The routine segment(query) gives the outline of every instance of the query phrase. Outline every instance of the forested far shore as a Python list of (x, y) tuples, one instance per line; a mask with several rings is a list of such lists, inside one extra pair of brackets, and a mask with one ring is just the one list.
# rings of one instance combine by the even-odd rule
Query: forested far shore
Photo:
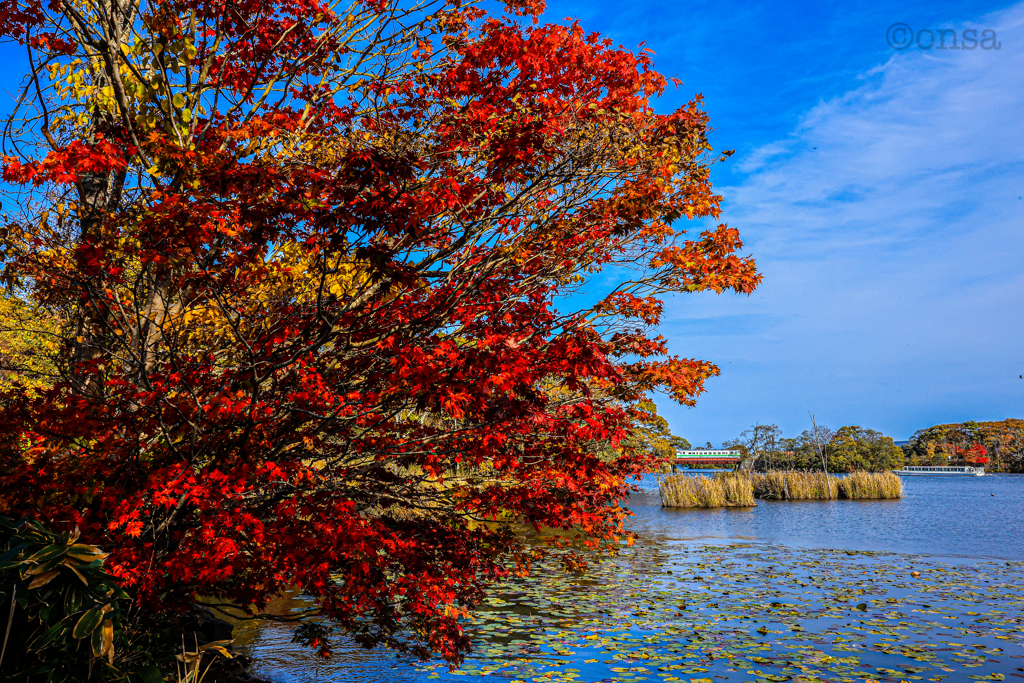
[(905, 465), (924, 466), (965, 465), (984, 467), (990, 472), (1024, 472), (1024, 419), (1009, 418), (1001, 421), (956, 423), (937, 425), (919, 430), (906, 442), (899, 444), (881, 432), (852, 425), (834, 430), (819, 424), (795, 437), (786, 437), (777, 425), (756, 423), (736, 437), (723, 443), (722, 447), (740, 452), (741, 468), (756, 471), (787, 470), (825, 470), (836, 473), (863, 471), (882, 471), (898, 469)]
[(964, 462), (984, 465), (988, 471), (1011, 472), (1024, 472), (1024, 419), (1008, 418), (1000, 421), (952, 423), (932, 426), (915, 432), (910, 441), (902, 447), (905, 455), (905, 463), (909, 465), (938, 465), (950, 462)]

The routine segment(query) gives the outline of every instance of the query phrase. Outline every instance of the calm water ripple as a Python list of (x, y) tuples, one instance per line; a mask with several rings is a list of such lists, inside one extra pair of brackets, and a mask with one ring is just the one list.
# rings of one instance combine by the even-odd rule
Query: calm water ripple
[(991, 475), (980, 477), (921, 476), (904, 478), (904, 497), (896, 501), (759, 501), (756, 508), (725, 508), (710, 510), (674, 510), (661, 508), (657, 492), (657, 475), (649, 475), (638, 483), (647, 493), (633, 494), (634, 529), (645, 535), (663, 535), (668, 538), (702, 539), (706, 538), (751, 540), (796, 547), (853, 549), (954, 557), (982, 557), (1024, 560), (1024, 533), (1019, 532), (1024, 516), (1024, 475)]
[(496, 587), (470, 627), (477, 649), (460, 672), (355, 647), (345, 648), (325, 664), (290, 643), (290, 627), (277, 624), (249, 624), (238, 629), (238, 645), (257, 660), (253, 673), (277, 682), (454, 681), (468, 675), (535, 683), (664, 681), (670, 683), (801, 681), (950, 681), (1024, 679), (1024, 542), (1019, 531), (1024, 517), (1024, 476), (907, 479), (904, 499), (896, 501), (763, 502), (753, 509), (667, 510), (659, 506), (654, 475), (640, 482), (645, 491), (631, 496), (632, 527), (644, 537), (635, 548), (593, 564), (586, 576), (568, 575), (550, 566), (540, 567), (533, 577)]

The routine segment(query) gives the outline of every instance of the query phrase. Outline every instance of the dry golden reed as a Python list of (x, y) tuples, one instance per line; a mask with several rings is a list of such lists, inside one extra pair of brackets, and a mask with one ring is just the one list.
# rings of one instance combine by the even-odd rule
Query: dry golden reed
[(902, 497), (902, 481), (898, 475), (892, 472), (880, 472), (876, 473), (862, 472), (854, 472), (839, 480), (840, 497), (848, 499), (898, 499)]
[(703, 476), (677, 475), (661, 478), (658, 483), (663, 507), (692, 508), (751, 507), (756, 505), (749, 476), (733, 473), (719, 473), (711, 477)]
[(871, 473), (867, 472), (855, 472), (842, 477), (827, 475), (821, 472), (783, 471), (772, 471), (765, 473), (718, 473), (711, 477), (706, 476), (677, 475), (661, 478), (658, 483), (663, 507), (691, 508), (744, 507), (756, 505), (755, 499), (778, 500), (818, 500), (841, 499), (869, 500), (874, 499), (897, 499), (902, 497), (902, 480), (892, 472)]
[(755, 498), (770, 500), (825, 500), (838, 498), (837, 478), (828, 476), (820, 472), (778, 471), (770, 471), (764, 474), (756, 473), (751, 475)]
[(866, 472), (856, 472), (842, 477), (828, 476), (821, 472), (779, 471), (771, 471), (766, 473), (751, 475), (755, 498), (771, 500), (894, 499), (902, 497), (902, 483), (897, 475), (891, 472), (872, 473)]

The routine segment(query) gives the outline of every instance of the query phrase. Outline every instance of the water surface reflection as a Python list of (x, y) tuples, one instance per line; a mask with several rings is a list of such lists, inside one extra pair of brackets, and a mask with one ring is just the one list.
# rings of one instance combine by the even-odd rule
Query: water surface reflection
[(617, 558), (597, 563), (585, 578), (542, 567), (533, 578), (496, 587), (472, 628), (477, 649), (462, 671), (397, 658), (386, 652), (347, 647), (325, 664), (291, 643), (289, 625), (248, 623), (238, 629), (239, 645), (258, 661), (253, 673), (274, 681), (453, 681), (467, 675), (543, 683), (662, 681), (673, 683), (695, 680), (762, 681), (802, 680), (861, 681), (1002, 679), (1024, 665), (1024, 599), (1018, 594), (1024, 575), (1024, 539), (1017, 533), (1024, 516), (1024, 477), (992, 476), (980, 478), (909, 478), (903, 501), (761, 502), (755, 509), (665, 510), (658, 505), (655, 477), (644, 478), (645, 491), (631, 496), (632, 527), (642, 535), (641, 543)]

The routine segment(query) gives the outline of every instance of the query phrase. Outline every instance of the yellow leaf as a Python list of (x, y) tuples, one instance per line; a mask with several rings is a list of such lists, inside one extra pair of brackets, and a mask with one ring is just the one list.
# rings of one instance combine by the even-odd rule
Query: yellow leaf
[(107, 654), (109, 664), (113, 664), (113, 657), (114, 653), (113, 644), (113, 627), (112, 620), (107, 619), (103, 623), (103, 648), (100, 656)]
[(70, 556), (83, 561), (88, 562), (105, 559), (108, 555), (94, 546), (82, 544), (76, 544), (70, 546), (67, 553)]
[(53, 569), (37, 576), (28, 584), (28, 588), (31, 590), (44, 586), (57, 576), (59, 573), (59, 569)]

